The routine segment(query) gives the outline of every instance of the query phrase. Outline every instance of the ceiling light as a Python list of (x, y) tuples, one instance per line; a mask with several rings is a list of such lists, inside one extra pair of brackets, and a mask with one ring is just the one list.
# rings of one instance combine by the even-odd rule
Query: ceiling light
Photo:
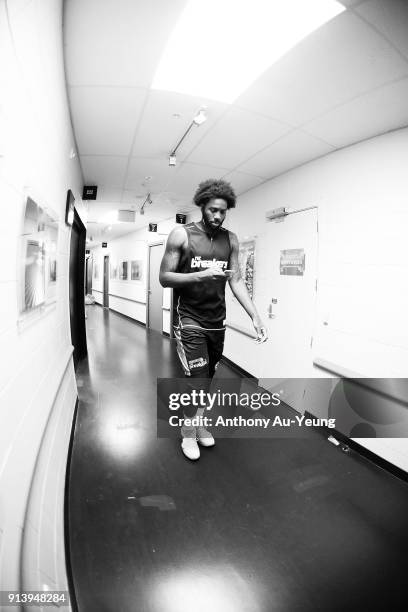
[(169, 156), (169, 166), (176, 166), (176, 165), (177, 159), (176, 161), (176, 156), (177, 155), (171, 154)]
[[(310, 3), (302, 0), (201, 0), (189, 0), (180, 17), (170, 37), (159, 64), (151, 88), (177, 92), (231, 103), (244, 91), (272, 64), (309, 34), (343, 11), (345, 7), (335, 0), (314, 0)], [(222, 41), (221, 44), (209, 44), (208, 31), (212, 41)]]

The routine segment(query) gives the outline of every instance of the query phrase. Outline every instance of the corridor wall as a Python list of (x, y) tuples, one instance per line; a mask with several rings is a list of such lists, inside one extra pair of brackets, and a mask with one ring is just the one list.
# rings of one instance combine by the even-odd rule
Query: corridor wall
[[(309, 372), (293, 372), (293, 377), (328, 377), (325, 371), (313, 365), (313, 359), (323, 358), (362, 377), (408, 377), (408, 339), (406, 321), (408, 306), (408, 274), (405, 250), (408, 210), (406, 206), (408, 150), (408, 129), (401, 129), (354, 145), (332, 153), (281, 175), (247, 192), (240, 197), (236, 209), (229, 213), (228, 226), (241, 237), (248, 235), (257, 236), (256, 257), (255, 301), (262, 317), (272, 330), (280, 322), (268, 319), (267, 312), (271, 296), (268, 283), (268, 269), (266, 237), (266, 211), (283, 206), (293, 210), (318, 206), (319, 237), (317, 305), (313, 347)], [(279, 356), (286, 348), (272, 342), (259, 347), (249, 338), (230, 328), (226, 340), (225, 355), (253, 375), (258, 376), (263, 363), (267, 363), (269, 351)], [(358, 439), (361, 444), (408, 472), (408, 439)], [(312, 401), (307, 407), (312, 413), (320, 408)]]
[[(62, 0), (0, 0), (0, 125), (3, 129), (0, 144), (0, 197), (1, 207), (0, 242), (0, 340), (2, 348), (0, 374), (0, 590), (38, 589), (67, 590), (64, 537), (64, 492), (67, 455), (77, 392), (73, 366), (69, 319), (68, 281), (70, 230), (64, 223), (67, 188), (73, 190), (79, 214), (86, 223), (86, 214), (80, 198), (83, 181), (75, 150), (65, 87), (62, 34)], [(20, 278), (18, 272), (22, 255), (20, 248), (26, 196), (31, 195), (42, 208), (50, 210), (58, 219), (56, 302), (27, 316), (21, 316), (18, 299)]]

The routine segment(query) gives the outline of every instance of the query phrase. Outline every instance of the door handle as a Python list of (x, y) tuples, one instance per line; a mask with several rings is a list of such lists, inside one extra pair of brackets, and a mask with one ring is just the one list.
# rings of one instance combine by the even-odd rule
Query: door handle
[(268, 307), (268, 317), (271, 319), (276, 318), (276, 316), (273, 312), (273, 305), (278, 303), (276, 298), (272, 298), (270, 303)]

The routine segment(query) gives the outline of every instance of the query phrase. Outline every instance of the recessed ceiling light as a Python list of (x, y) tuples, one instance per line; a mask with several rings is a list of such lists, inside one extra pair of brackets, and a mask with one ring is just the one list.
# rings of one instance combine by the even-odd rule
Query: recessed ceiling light
[(302, 0), (217, 0), (189, 0), (172, 33), (159, 64), (151, 88), (177, 92), (231, 103), (257, 79), (265, 70), (310, 33), (343, 11), (345, 7), (335, 0), (314, 0), (310, 3)]

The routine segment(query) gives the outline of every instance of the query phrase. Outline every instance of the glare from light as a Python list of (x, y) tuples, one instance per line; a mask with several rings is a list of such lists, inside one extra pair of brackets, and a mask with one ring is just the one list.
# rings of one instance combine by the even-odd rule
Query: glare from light
[(189, 95), (231, 103), (272, 64), (309, 34), (346, 9), (337, 0), (314, 0), (310, 2), (299, 0), (189, 0), (170, 37), (158, 66), (152, 85), (153, 89), (173, 91)]
[(245, 612), (261, 612), (261, 608), (254, 585), (254, 581), (246, 579), (233, 567), (226, 565), (215, 567), (198, 567), (188, 570), (175, 571), (155, 581), (151, 585), (149, 589), (151, 596), (152, 610), (160, 612), (206, 612)]
[(107, 416), (103, 420), (103, 427), (98, 433), (99, 442), (103, 445), (107, 453), (119, 461), (126, 461), (133, 460), (143, 453), (149, 436), (145, 426), (141, 423), (132, 415), (124, 414), (120, 416), (120, 401), (116, 407), (112, 401), (110, 407), (113, 413), (112, 416)]

